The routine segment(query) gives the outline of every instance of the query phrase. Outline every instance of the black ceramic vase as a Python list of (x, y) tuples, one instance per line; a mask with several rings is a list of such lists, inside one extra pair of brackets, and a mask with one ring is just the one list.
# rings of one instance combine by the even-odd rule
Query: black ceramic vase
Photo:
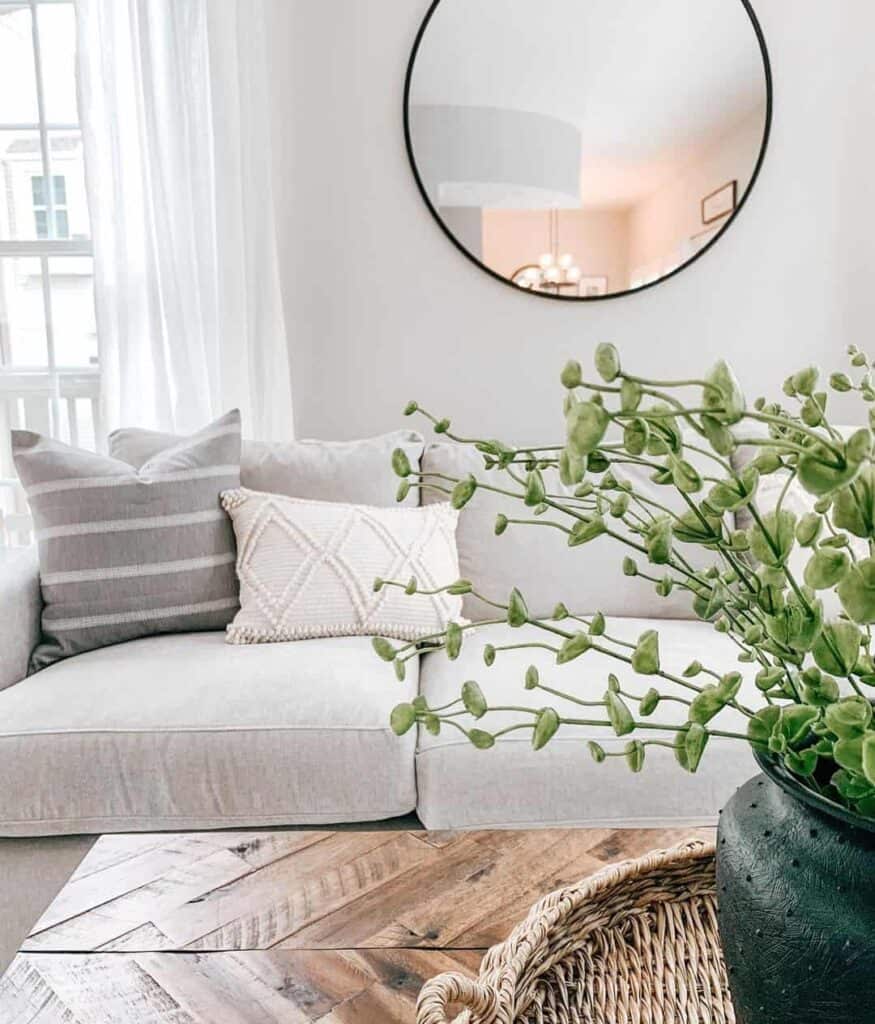
[(819, 798), (770, 760), (758, 759), (765, 772), (738, 790), (722, 813), (718, 835), (717, 877), (719, 925), (738, 1024), (861, 1024), (875, 1020), (875, 825)]

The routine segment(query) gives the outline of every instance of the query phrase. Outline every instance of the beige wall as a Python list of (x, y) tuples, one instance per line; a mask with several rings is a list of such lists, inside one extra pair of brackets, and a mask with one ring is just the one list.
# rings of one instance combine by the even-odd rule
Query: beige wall
[[(624, 290), (628, 280), (628, 226), (625, 211), (588, 211), (571, 209), (560, 211), (559, 253), (569, 252), (573, 255), (585, 276), (606, 276), (609, 280), (609, 290)], [(509, 277), (524, 264), (535, 262), (541, 254), (550, 251), (549, 212), (545, 210), (509, 210), (487, 209), (483, 217), (483, 262), (503, 276)]]
[(691, 240), (701, 232), (720, 225), (703, 225), (701, 217), (701, 199), (732, 180), (737, 180), (739, 200), (748, 187), (762, 139), (764, 112), (759, 107), (689, 162), (684, 170), (673, 175), (664, 186), (629, 210), (629, 272), (632, 279), (643, 277), (648, 280), (676, 267), (691, 256)]

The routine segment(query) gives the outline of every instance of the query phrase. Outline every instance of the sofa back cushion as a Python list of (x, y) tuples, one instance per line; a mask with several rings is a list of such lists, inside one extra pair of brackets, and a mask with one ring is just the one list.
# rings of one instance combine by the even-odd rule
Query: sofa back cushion
[[(494, 527), (497, 513), (522, 519), (533, 518), (522, 502), (480, 489), (461, 511), (457, 533), (460, 567), (463, 578), (470, 579), (484, 596), (504, 602), (513, 587), (519, 587), (533, 616), (546, 617), (560, 600), (574, 613), (585, 614), (601, 611), (607, 615), (638, 617), (694, 618), (687, 592), (677, 589), (667, 598), (658, 597), (651, 582), (622, 574), (623, 557), (630, 553), (644, 569), (647, 561), (613, 538), (603, 536), (581, 547), (569, 548), (564, 533), (546, 526), (510, 525), (502, 536), (495, 536)], [(459, 479), (471, 473), (481, 481), (503, 487), (514, 486), (505, 473), (485, 470), (482, 456), (469, 446), (437, 442), (426, 447), (422, 464), (423, 473), (440, 473)], [(652, 484), (647, 473), (624, 467), (624, 476), (634, 480), (637, 491), (681, 511), (680, 498), (671, 488)], [(464, 614), (474, 621), (496, 617), (496, 610), (471, 596), (465, 598)], [(557, 493), (563, 489), (556, 473), (545, 474), (550, 492)], [(423, 502), (446, 500), (446, 495), (423, 489)], [(685, 545), (684, 555), (694, 562), (698, 551)], [(662, 577), (661, 567), (651, 566), (646, 570), (655, 577)]]
[[(306, 499), (385, 506), (395, 505), (395, 495), (399, 482), (391, 467), (391, 451), (399, 447), (405, 451), (412, 466), (418, 468), (423, 449), (423, 437), (414, 431), (399, 431), (367, 439), (335, 442), (308, 440), (275, 443), (243, 441), (241, 461), (241, 484), (248, 489)], [(111, 454), (137, 467), (163, 448), (181, 439), (175, 436), (141, 429), (125, 428), (110, 434), (109, 442)], [(403, 504), (417, 505), (416, 491), (411, 491)]]
[(66, 656), (151, 634), (225, 628), (238, 607), (234, 536), (218, 495), (227, 488), (239, 486), (240, 416), (235, 410), (198, 433), (146, 460), (139, 469), (113, 458), (73, 448), (30, 431), (12, 431), (14, 462), (31, 507), (38, 545), (43, 599), (42, 641), (32, 656), (32, 668), (41, 668)]

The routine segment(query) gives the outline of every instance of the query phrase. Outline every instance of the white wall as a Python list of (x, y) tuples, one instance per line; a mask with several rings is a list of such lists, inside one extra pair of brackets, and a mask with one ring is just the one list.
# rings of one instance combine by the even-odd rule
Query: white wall
[(771, 52), (775, 81), (774, 135), (762, 175), (740, 217), (714, 249), (676, 278), (640, 294), (594, 303), (559, 303), (514, 291), (478, 271), (443, 236), (421, 201), (409, 171), (401, 130), (401, 95), (408, 54), (428, 0), (277, 0), (273, 30), (280, 233), (298, 436), (347, 437), (393, 428), (401, 423), (400, 409), (413, 396), (464, 429), (515, 439), (556, 438), (561, 422), (558, 371), (569, 355), (586, 362), (598, 341), (611, 340), (636, 370), (673, 376), (697, 370), (725, 353), (734, 364), (752, 396), (764, 388), (776, 391), (787, 372), (810, 361), (841, 367), (846, 343), (869, 344), (875, 325), (875, 187), (875, 74), (870, 63), (875, 7), (869, 0), (754, 0)]

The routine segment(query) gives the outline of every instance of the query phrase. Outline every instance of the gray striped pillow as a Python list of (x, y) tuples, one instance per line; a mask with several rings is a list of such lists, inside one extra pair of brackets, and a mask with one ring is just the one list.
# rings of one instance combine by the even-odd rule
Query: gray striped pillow
[(109, 457), (76, 449), (30, 431), (12, 431), (13, 458), (32, 511), (38, 544), (43, 600), (42, 641), (32, 656), (32, 670), (80, 652), (156, 633), (223, 629), (232, 619), (239, 605), (232, 526), (220, 503), (219, 493), (240, 484), (241, 429), (239, 412), (234, 410), (201, 431), (155, 455), (139, 468)]

